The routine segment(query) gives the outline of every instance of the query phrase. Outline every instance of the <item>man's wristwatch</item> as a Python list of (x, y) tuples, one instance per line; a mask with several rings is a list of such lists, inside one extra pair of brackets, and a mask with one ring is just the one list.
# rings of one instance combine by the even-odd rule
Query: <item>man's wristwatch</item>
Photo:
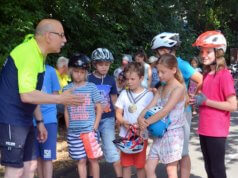
[(40, 120), (36, 120), (36, 123), (39, 124), (44, 122), (42, 119)]

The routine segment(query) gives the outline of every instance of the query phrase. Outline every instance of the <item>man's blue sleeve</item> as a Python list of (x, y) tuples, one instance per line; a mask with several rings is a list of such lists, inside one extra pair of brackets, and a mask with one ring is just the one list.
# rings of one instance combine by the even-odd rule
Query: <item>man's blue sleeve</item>
[(53, 92), (57, 91), (57, 93), (60, 89), (60, 86), (58, 78), (56, 74), (56, 72), (54, 68), (53, 68), (51, 73), (52, 89)]

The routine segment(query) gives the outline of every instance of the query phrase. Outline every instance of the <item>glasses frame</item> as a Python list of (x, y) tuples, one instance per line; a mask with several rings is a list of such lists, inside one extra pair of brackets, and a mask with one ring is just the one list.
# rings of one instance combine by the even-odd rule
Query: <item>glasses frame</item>
[(65, 34), (64, 33), (52, 32), (48, 32), (54, 34), (55, 34), (62, 38), (65, 38)]

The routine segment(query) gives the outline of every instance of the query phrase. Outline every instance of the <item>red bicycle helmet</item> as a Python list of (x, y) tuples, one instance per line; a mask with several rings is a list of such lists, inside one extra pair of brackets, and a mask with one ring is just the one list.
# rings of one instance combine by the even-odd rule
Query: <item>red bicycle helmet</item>
[(221, 49), (225, 52), (226, 52), (227, 44), (227, 42), (223, 34), (219, 31), (207, 31), (203, 33), (202, 33), (192, 45), (192, 46), (203, 47), (210, 48)]

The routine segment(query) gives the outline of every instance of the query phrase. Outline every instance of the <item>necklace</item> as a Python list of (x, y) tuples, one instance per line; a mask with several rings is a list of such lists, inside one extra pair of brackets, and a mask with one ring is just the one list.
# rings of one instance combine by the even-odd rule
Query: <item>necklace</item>
[(148, 94), (148, 90), (145, 90), (140, 94), (136, 97), (134, 98), (131, 91), (130, 90), (126, 90), (128, 98), (131, 104), (129, 105), (128, 110), (130, 113), (133, 113), (137, 111), (137, 108), (136, 103), (143, 98), (143, 95), (144, 97), (147, 92)]

